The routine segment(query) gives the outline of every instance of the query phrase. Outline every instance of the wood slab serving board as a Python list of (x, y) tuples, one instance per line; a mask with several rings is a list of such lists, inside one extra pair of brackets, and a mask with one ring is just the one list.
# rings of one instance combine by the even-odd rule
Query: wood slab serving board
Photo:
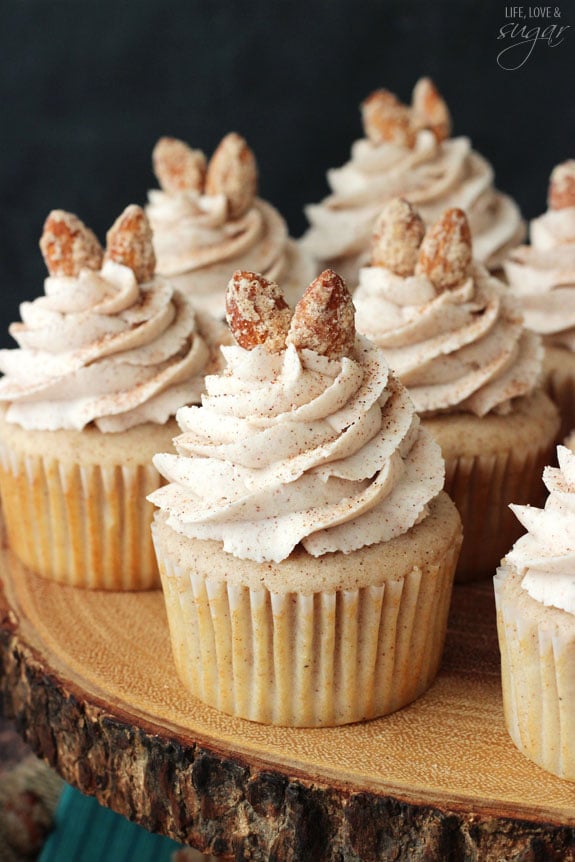
[(209, 853), (235, 859), (351, 862), (383, 860), (575, 860), (575, 784), (555, 778), (524, 758), (513, 746), (503, 722), (492, 584), (456, 586), (442, 670), (430, 691), (411, 706), (383, 719), (332, 729), (291, 729), (263, 726), (223, 715), (189, 696), (174, 673), (161, 592), (126, 594), (82, 591), (52, 584), (29, 573), (5, 548), (0, 551), (0, 687), (5, 715), (14, 717), (25, 740), (72, 784), (152, 831), (162, 832)]

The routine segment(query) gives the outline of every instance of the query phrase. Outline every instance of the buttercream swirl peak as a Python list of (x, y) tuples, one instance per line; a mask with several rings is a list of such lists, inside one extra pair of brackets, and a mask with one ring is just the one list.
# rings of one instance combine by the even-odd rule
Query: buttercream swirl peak
[(510, 253), (504, 264), (505, 273), (511, 290), (520, 302), (527, 327), (542, 335), (546, 343), (575, 350), (575, 160), (568, 160), (554, 168), (551, 174), (548, 193), (549, 209), (530, 222), (530, 245), (519, 246)]
[[(363, 546), (386, 541), (407, 531), (427, 515), (429, 502), (442, 490), (445, 471), (439, 447), (421, 425), (405, 389), (392, 374), (380, 350), (353, 330), (353, 304), (342, 280), (334, 273), (323, 273), (304, 293), (293, 313), (279, 302), (277, 287), (255, 273), (235, 273), (228, 290), (230, 324), (239, 345), (222, 347), (227, 366), (217, 375), (208, 375), (201, 406), (181, 408), (176, 415), (183, 433), (175, 440), (176, 454), (157, 454), (153, 461), (168, 483), (149, 497), (165, 514), (168, 525), (184, 536), (222, 541), (224, 549), (235, 556), (259, 561), (286, 559), (299, 543), (314, 557), (336, 551), (347, 553)], [(265, 348), (267, 337), (273, 340), (273, 350)]]
[(224, 137), (209, 160), (203, 153), (174, 138), (161, 138), (154, 149), (153, 166), (161, 188), (150, 191), (147, 212), (153, 228), (158, 272), (172, 279), (174, 283), (191, 296), (197, 306), (219, 317), (224, 317), (224, 286), (233, 270), (254, 270), (275, 281), (281, 280), (288, 300), (293, 304), (299, 296), (299, 286), (313, 276), (316, 270), (311, 258), (288, 234), (287, 225), (277, 210), (258, 196), (258, 169), (254, 154), (243, 137), (233, 132)]
[(322, 264), (331, 266), (344, 275), (350, 286), (355, 286), (359, 268), (369, 260), (369, 245), (374, 223), (385, 203), (392, 198), (403, 197), (416, 206), (426, 225), (434, 223), (446, 208), (459, 208), (466, 211), (474, 241), (475, 257), (490, 269), (498, 269), (510, 248), (522, 241), (525, 233), (523, 220), (516, 204), (494, 187), (494, 175), (491, 165), (473, 149), (467, 137), (451, 137), (451, 119), (447, 105), (429, 78), (422, 78), (416, 83), (410, 105), (404, 105), (391, 93), (385, 90), (375, 91), (361, 104), (365, 137), (352, 144), (350, 160), (342, 166), (328, 171), (327, 180), (332, 192), (320, 203), (306, 206), (306, 213), (310, 226), (302, 241), (303, 246)]
[[(407, 387), (418, 411), (425, 414), (454, 411), (472, 412), (481, 416), (491, 411), (505, 413), (511, 409), (513, 399), (529, 393), (538, 385), (542, 364), (542, 349), (539, 338), (525, 329), (515, 301), (506, 291), (503, 285), (473, 259), (472, 240), (465, 212), (457, 208), (446, 210), (434, 225), (428, 227), (422, 239), (415, 209), (406, 201), (392, 201), (386, 205), (377, 223), (374, 240), (374, 265), (361, 268), (358, 288), (354, 295), (357, 327), (383, 350), (390, 365)], [(402, 243), (408, 251), (402, 254)]]
[(45, 281), (45, 295), (20, 305), (22, 321), (11, 325), (10, 332), (19, 345), (18, 349), (0, 351), (0, 400), (8, 403), (6, 418), (28, 429), (56, 430), (63, 428), (81, 429), (92, 421), (101, 431), (119, 431), (147, 421), (164, 423), (182, 404), (199, 401), (206, 369), (215, 365), (221, 333), (216, 322), (196, 314), (189, 301), (167, 281), (155, 275), (151, 231), (143, 209), (129, 205), (108, 232), (105, 253), (91, 231), (74, 215), (55, 210), (47, 217), (40, 245), (50, 274)]
[(575, 453), (561, 444), (557, 449), (558, 467), (545, 466), (543, 480), (549, 492), (544, 509), (528, 506), (511, 505), (512, 509), (527, 531), (515, 544), (504, 560), (523, 574), (522, 586), (534, 600), (575, 614)]

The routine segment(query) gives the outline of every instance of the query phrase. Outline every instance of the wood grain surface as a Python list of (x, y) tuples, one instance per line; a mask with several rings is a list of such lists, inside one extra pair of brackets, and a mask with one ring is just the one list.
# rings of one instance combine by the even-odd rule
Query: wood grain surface
[(72, 784), (153, 831), (159, 831), (211, 853), (237, 859), (313, 860), (442, 859), (549, 859), (575, 860), (575, 784), (555, 778), (521, 756), (510, 740), (503, 722), (492, 584), (462, 585), (455, 588), (443, 666), (433, 687), (417, 702), (386, 718), (332, 729), (295, 729), (270, 727), (235, 719), (206, 706), (189, 695), (174, 674), (162, 593), (112, 593), (83, 591), (53, 584), (31, 574), (4, 548), (0, 556), (3, 591), (0, 603), (0, 686), (6, 715), (13, 715), (24, 738)]

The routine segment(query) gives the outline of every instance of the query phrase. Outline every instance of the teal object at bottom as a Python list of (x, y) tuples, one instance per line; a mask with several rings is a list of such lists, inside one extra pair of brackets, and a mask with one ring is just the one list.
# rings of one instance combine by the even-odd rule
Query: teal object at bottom
[(37, 862), (170, 862), (171, 855), (182, 846), (166, 837), (149, 833), (144, 829), (112, 811), (101, 806), (94, 798), (85, 796), (70, 786), (65, 786), (56, 813), (54, 830), (50, 835), (39, 857)]

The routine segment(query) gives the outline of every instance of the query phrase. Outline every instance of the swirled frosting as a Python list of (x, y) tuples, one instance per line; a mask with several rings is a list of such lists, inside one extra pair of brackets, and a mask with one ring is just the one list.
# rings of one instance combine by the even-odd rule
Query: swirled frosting
[(45, 279), (45, 294), (20, 306), (22, 322), (11, 325), (10, 331), (20, 348), (0, 351), (0, 369), (5, 375), (0, 382), (0, 401), (9, 402), (6, 419), (28, 429), (80, 429), (92, 422), (103, 432), (117, 432), (147, 421), (163, 423), (184, 403), (199, 402), (205, 372), (216, 352), (219, 325), (204, 315), (197, 315), (188, 300), (166, 280), (158, 277), (140, 285), (130, 267), (108, 260), (99, 272), (84, 267), (77, 276), (56, 275)]
[(258, 271), (270, 279), (282, 282), (287, 299), (293, 303), (298, 297), (299, 285), (309, 283), (315, 274), (315, 266), (310, 256), (289, 237), (286, 223), (277, 210), (257, 197), (246, 213), (233, 220), (228, 217), (227, 201), (224, 195), (205, 195), (191, 190), (176, 192), (153, 190), (149, 192), (147, 214), (153, 230), (158, 272), (169, 278), (177, 286), (188, 294), (196, 306), (218, 317), (223, 317), (225, 287), (233, 270), (238, 269)]
[(401, 535), (426, 516), (428, 504), (443, 488), (444, 467), (439, 447), (421, 426), (404, 387), (392, 376), (381, 352), (365, 338), (357, 337), (353, 356), (335, 360), (292, 345), (273, 355), (260, 346), (248, 350), (235, 346), (222, 348), (228, 365), (222, 374), (208, 376), (201, 407), (182, 407), (176, 415), (183, 433), (175, 440), (177, 454), (157, 454), (153, 463), (169, 483), (149, 496), (168, 515), (167, 524), (185, 536), (222, 541), (225, 550), (240, 558), (274, 561), (284, 560), (299, 543), (314, 557), (333, 551), (347, 552)]
[(530, 246), (524, 245), (514, 249), (504, 263), (505, 274), (511, 289), (520, 302), (526, 326), (542, 335), (547, 343), (558, 345), (575, 351), (575, 205), (561, 209), (551, 209), (530, 223)]
[(539, 337), (525, 329), (516, 303), (499, 280), (495, 278), (479, 263), (474, 263), (466, 280), (452, 288), (440, 292), (424, 274), (400, 276), (380, 265), (361, 268), (359, 286), (354, 295), (357, 329), (368, 336), (382, 349), (390, 366), (408, 389), (418, 412), (424, 414), (453, 411), (473, 413), (482, 416), (490, 412), (507, 413), (511, 408), (512, 399), (532, 392), (540, 378), (543, 353)]
[(575, 614), (575, 453), (563, 446), (557, 446), (559, 468), (545, 467), (542, 478), (549, 492), (544, 509), (528, 506), (510, 505), (513, 511), (528, 532), (517, 541), (504, 560), (523, 574), (522, 586), (536, 602)]
[(432, 131), (425, 129), (418, 132), (413, 149), (389, 140), (376, 144), (366, 138), (356, 141), (351, 148), (351, 160), (342, 167), (328, 171), (327, 177), (332, 193), (319, 204), (308, 205), (305, 211), (311, 226), (301, 241), (303, 245), (317, 260), (334, 262), (335, 268), (343, 272), (350, 285), (360, 266), (369, 258), (369, 246), (373, 225), (385, 202), (399, 195), (416, 206), (427, 225), (435, 221), (443, 210), (454, 206), (466, 211), (473, 237), (475, 258), (492, 270), (500, 266), (509, 249), (520, 242), (524, 235), (524, 227), (519, 209), (512, 199), (494, 188), (494, 171), (485, 159), (473, 150), (468, 138), (460, 137), (439, 141)]

